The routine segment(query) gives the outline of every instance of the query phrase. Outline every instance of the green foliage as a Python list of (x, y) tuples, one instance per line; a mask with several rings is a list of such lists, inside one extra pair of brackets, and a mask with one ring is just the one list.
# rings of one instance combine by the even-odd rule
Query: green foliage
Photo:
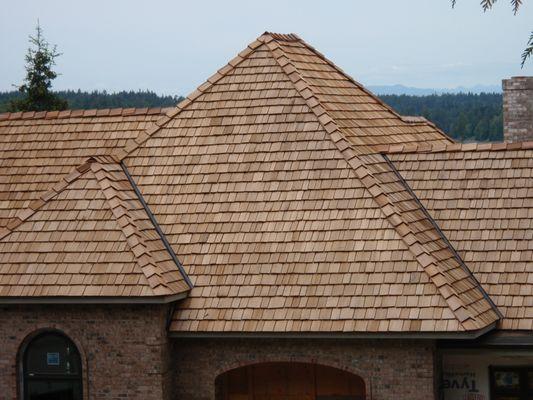
[(178, 96), (173, 96), (165, 95), (161, 96), (151, 91), (122, 91), (114, 93), (109, 93), (105, 91), (101, 91), (83, 92), (79, 90), (75, 91), (62, 91), (57, 93), (67, 100), (70, 108), (75, 109), (113, 108), (127, 108), (134, 107), (138, 108), (151, 107), (175, 107), (182, 98)]
[[(108, 93), (105, 91), (100, 91), (84, 92), (80, 90), (74, 91), (61, 91), (55, 92), (56, 95), (66, 100), (70, 109), (125, 108), (135, 107), (140, 108), (149, 107), (173, 107), (183, 99), (179, 96), (162, 96), (150, 91), (123, 91), (115, 93)], [(9, 110), (9, 102), (22, 98), (22, 94), (17, 91), (10, 91), (8, 92), (0, 92), (0, 112), (5, 112)]]
[[(502, 94), (450, 94), (423, 96), (397, 95), (385, 95), (379, 96), (402, 115), (421, 115), (435, 123), (442, 129), (456, 139), (463, 141), (501, 141), (503, 137)], [(150, 91), (125, 91), (114, 93), (108, 93), (104, 91), (83, 92), (79, 91), (61, 91), (56, 94), (68, 101), (69, 108), (76, 109), (147, 107), (173, 107), (183, 99), (178, 96), (162, 96)], [(20, 92), (12, 91), (10, 92), (0, 92), (0, 112), (5, 112), (10, 101), (21, 97)]]
[(383, 95), (379, 97), (402, 115), (416, 115), (423, 116), (434, 123), (445, 132), (458, 141), (503, 141), (503, 120), (502, 95), (497, 93), (465, 94), (449, 94), (422, 96), (398, 95)]
[(533, 53), (533, 32), (532, 32), (529, 39), (526, 47), (522, 54), (521, 68), (522, 66), (522, 69), (526, 61)]
[(67, 108), (67, 102), (51, 92), (52, 80), (57, 77), (57, 73), (51, 69), (55, 64), (55, 59), (61, 54), (57, 52), (56, 45), (52, 49), (42, 34), (42, 30), (39, 23), (36, 28), (36, 36), (30, 36), (30, 47), (26, 56), (26, 76), (22, 85), (18, 87), (19, 91), (23, 96), (12, 101), (9, 105), (9, 111), (31, 111), (62, 110)]
[(519, 9), (522, 4), (522, 0), (511, 0), (511, 5), (512, 5), (515, 16)]
[[(491, 9), (493, 5), (496, 0), (481, 0), (480, 4), (481, 4), (482, 7), (484, 12), (485, 12), (490, 9)], [(512, 1), (514, 0), (510, 0)]]

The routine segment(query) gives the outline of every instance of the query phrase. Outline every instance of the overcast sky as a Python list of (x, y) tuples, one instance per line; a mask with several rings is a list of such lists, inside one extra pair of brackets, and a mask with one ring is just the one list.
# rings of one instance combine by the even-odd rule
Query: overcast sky
[(63, 54), (57, 61), (56, 70), (62, 74), (55, 82), (54, 89), (105, 89), (109, 91), (136, 89), (149, 89), (166, 94), (187, 94), (228, 61), (265, 30), (284, 33), (295, 32), (359, 81), (368, 85), (403, 84), (409, 86), (432, 88), (449, 88), (479, 84), (498, 85), (503, 78), (515, 75), (533, 75), (533, 60), (522, 71), (519, 66), (521, 53), (533, 28), (533, 3), (527, 0), (517, 16), (513, 16), (508, 0), (499, 0), (492, 11), (483, 14), (478, 0), (457, 0), (456, 8), (452, 10), (449, 0), (346, 0), (268, 0), (210, 1), (204, 0), (170, 1), (148, 0), (143, 1), (95, 0), (86, 1), (60, 0), (5, 0), (0, 16), (0, 90), (7, 90), (20, 83), (24, 75), (24, 56), (28, 47), (27, 36), (32, 33), (38, 18), (49, 42), (56, 44)]

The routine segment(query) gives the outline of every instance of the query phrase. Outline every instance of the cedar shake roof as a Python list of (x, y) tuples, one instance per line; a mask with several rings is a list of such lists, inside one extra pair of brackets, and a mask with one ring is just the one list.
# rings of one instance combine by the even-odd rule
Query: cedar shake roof
[(418, 153), (407, 147), (408, 153), (397, 153), (388, 155), (447, 236), (503, 314), (502, 329), (514, 329), (533, 330), (533, 142), (526, 143), (466, 145), (432, 149), (426, 148), (426, 152)]
[(376, 145), (421, 141), (445, 145), (451, 141), (430, 124), (406, 122), (295, 36), (265, 34), (179, 105), (177, 109), (116, 154), (122, 157), (196, 286), (175, 312), (172, 331), (231, 332), (316, 332), (465, 331), (483, 329), (499, 320), (495, 306), (390, 165), (372, 148)]
[[(496, 252), (489, 233), (476, 240), (487, 195), (477, 193), (477, 207), (464, 231), (445, 223), (467, 224), (462, 201), (458, 197), (435, 208), (431, 201), (434, 190), (423, 185), (438, 185), (445, 167), (417, 163), (432, 154), (460, 153), (470, 161), (473, 148), (456, 144), (427, 120), (397, 114), (296, 35), (264, 34), (172, 110), (130, 114), (92, 111), (84, 117), (62, 114), (4, 116), (0, 124), (0, 159), (6, 175), (0, 179), (0, 213), (7, 227), (0, 236), (0, 292), (7, 296), (83, 296), (155, 296), (184, 295), (194, 285), (176, 308), (169, 329), (176, 334), (221, 333), (371, 333), (412, 332), (481, 334), (501, 321), (499, 306), (505, 311), (504, 328), (529, 329), (531, 317), (530, 293), (517, 293), (509, 271), (521, 270), (520, 281), (531, 283), (531, 262), (516, 253), (517, 248), (531, 256), (531, 232), (514, 221), (529, 212), (533, 193), (516, 188), (531, 176), (531, 166), (520, 157), (505, 165), (518, 181), (508, 182), (510, 192), (489, 192), (506, 244)], [(460, 162), (449, 182), (462, 190), (468, 171)], [(514, 144), (496, 153), (529, 151)], [(489, 160), (505, 158), (485, 149)], [(66, 175), (90, 156), (95, 156), (72, 174)], [(495, 276), (509, 285), (493, 285)], [(495, 294), (496, 305), (485, 291)]]
[[(123, 158), (184, 110), (190, 103), (217, 102), (217, 108), (207, 110), (195, 118), (202, 118), (207, 122), (217, 125), (246, 126), (253, 117), (256, 123), (282, 122), (290, 103), (283, 102), (281, 98), (286, 97), (286, 91), (273, 84), (279, 77), (281, 83), (286, 80), (293, 82), (296, 90), (307, 89), (302, 95), (306, 100), (313, 96), (311, 107), (319, 106), (322, 111), (328, 111), (328, 115), (334, 118), (339, 128), (348, 139), (356, 139), (356, 145), (382, 145), (406, 143), (449, 144), (454, 142), (433, 124), (424, 119), (400, 116), (388, 106), (316, 50), (294, 34), (285, 35), (266, 32), (183, 100), (174, 111), (159, 119), (147, 130), (128, 142), (124, 149), (116, 152), (117, 158)], [(234, 72), (243, 68), (249, 68), (240, 82), (233, 82)], [(260, 82), (259, 71), (270, 78), (271, 82)], [(220, 79), (226, 81), (222, 86)]]
[(31, 203), (29, 208), (18, 212), (5, 228), (0, 228), (0, 295), (4, 300), (14, 297), (38, 298), (43, 297), (124, 297), (173, 296), (186, 293), (189, 289), (184, 277), (166, 249), (120, 165), (108, 159), (99, 157), (86, 162), (55, 184), (53, 188)]
[(163, 115), (168, 109), (155, 108), (149, 109), (120, 109), (72, 110), (48, 112), (6, 113), (0, 115), (0, 227), (4, 226), (17, 212), (26, 208), (32, 200), (35, 200), (75, 167), (83, 163), (88, 157), (109, 154), (112, 149), (123, 147), (128, 139), (136, 137), (139, 132), (145, 130), (151, 122)]

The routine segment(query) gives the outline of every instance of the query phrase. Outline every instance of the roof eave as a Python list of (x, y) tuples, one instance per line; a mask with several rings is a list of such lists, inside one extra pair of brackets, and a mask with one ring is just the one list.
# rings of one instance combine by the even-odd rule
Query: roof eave
[(188, 291), (176, 294), (161, 296), (53, 296), (31, 297), (18, 297), (14, 296), (6, 297), (0, 297), (0, 305), (19, 304), (166, 304), (178, 301), (187, 297)]
[(533, 336), (529, 330), (507, 330), (497, 329), (480, 337), (473, 343), (461, 341), (444, 340), (439, 343), (439, 347), (442, 349), (467, 349), (492, 348), (533, 348)]
[(169, 337), (174, 338), (183, 338), (206, 339), (214, 338), (219, 339), (319, 339), (425, 339), (429, 340), (442, 339), (473, 340), (496, 328), (496, 322), (481, 329), (473, 331), (443, 332), (215, 332), (169, 331)]

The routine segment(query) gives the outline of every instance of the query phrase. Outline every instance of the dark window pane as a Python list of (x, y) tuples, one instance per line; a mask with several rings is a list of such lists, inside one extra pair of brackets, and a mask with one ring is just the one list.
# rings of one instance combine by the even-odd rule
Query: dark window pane
[(42, 374), (63, 375), (75, 375), (79, 373), (79, 366), (80, 362), (78, 353), (71, 342), (62, 336), (54, 334), (43, 335), (35, 339), (28, 348), (26, 356), (27, 362), (27, 372), (30, 376)]
[(28, 400), (76, 400), (81, 399), (80, 392), (80, 383), (77, 381), (58, 381), (52, 380), (50, 381), (42, 380), (28, 382), (27, 388)]
[(508, 390), (512, 391), (520, 389), (520, 376), (519, 372), (515, 371), (496, 371), (494, 374), (494, 378), (495, 386), (496, 390)]
[(81, 360), (79, 353), (72, 341), (62, 335), (55, 333), (48, 333), (37, 336), (28, 346), (24, 355), (24, 400), (82, 400)]

